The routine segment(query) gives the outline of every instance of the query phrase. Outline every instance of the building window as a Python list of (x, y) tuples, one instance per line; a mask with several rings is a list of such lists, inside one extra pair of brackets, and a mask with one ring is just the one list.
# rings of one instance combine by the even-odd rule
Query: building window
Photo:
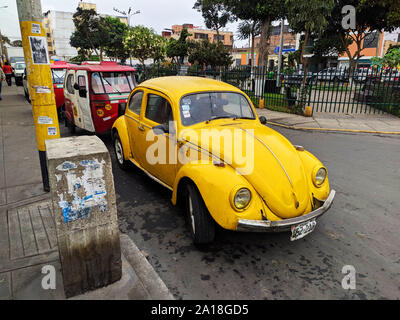
[[(224, 41), (224, 35), (219, 35), (219, 39), (220, 41)], [(214, 34), (214, 41), (217, 41), (218, 39), (218, 35)]]
[(363, 48), (376, 48), (378, 45), (378, 41), (379, 37), (377, 32), (370, 32), (372, 33), (368, 33), (364, 38)]
[(208, 35), (204, 33), (195, 33), (195, 39), (208, 39)]

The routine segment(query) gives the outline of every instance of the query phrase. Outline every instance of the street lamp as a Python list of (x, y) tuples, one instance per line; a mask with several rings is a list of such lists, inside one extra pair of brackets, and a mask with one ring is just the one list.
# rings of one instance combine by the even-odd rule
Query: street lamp
[(132, 10), (130, 6), (127, 13), (124, 11), (118, 10), (118, 9), (114, 7), (113, 10), (119, 13), (124, 15), (127, 19), (128, 21), (128, 25), (130, 28), (130, 19), (132, 15), (133, 17), (133, 15), (141, 13), (140, 10), (134, 11), (136, 12), (131, 13)]

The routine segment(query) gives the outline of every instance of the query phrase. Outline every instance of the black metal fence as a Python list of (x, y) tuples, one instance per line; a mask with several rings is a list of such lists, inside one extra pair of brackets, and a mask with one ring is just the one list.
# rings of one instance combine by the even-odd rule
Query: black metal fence
[(138, 81), (140, 82), (150, 78), (173, 75), (179, 75), (198, 76), (212, 78), (232, 84), (248, 94), (256, 107), (262, 106), (273, 110), (296, 113), (302, 113), (305, 106), (310, 106), (313, 112), (344, 113), (348, 114), (361, 113), (367, 114), (384, 113), (390, 113), (400, 117), (400, 72), (392, 69), (364, 68), (355, 69), (351, 76), (348, 69), (330, 68), (315, 72), (308, 72), (305, 76), (302, 71), (285, 69), (281, 74), (261, 68), (256, 67), (252, 69), (246, 66), (207, 68), (190, 67), (184, 66), (179, 69), (175, 66), (165, 67), (158, 65), (152, 65), (139, 73)]

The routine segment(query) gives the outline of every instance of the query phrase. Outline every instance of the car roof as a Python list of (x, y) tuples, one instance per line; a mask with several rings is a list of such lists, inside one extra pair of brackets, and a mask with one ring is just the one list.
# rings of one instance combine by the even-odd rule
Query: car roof
[(190, 93), (209, 91), (226, 91), (241, 92), (239, 89), (229, 84), (224, 82), (206, 78), (201, 77), (185, 76), (165, 76), (167, 77), (162, 77), (150, 79), (143, 82), (137, 86), (138, 88), (143, 87), (163, 92), (172, 98), (172, 95), (176, 100), (183, 96)]
[(68, 67), (68, 69), (75, 70), (85, 70), (93, 72), (110, 72), (121, 71), (132, 72), (136, 71), (134, 67), (120, 65), (115, 62), (109, 61), (104, 61), (100, 63), (83, 63), (80, 65), (74, 65), (70, 67)]
[(77, 66), (75, 64), (71, 64), (64, 61), (53, 61), (55, 62), (50, 65), (51, 69), (64, 69), (68, 67), (68, 68), (73, 66)]

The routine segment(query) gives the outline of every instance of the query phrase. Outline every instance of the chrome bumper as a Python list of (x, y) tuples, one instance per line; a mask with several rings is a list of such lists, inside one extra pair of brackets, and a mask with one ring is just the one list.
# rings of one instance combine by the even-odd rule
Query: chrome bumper
[(335, 190), (331, 190), (328, 197), (325, 201), (322, 206), (315, 210), (305, 215), (294, 218), (279, 220), (281, 221), (259, 220), (255, 220), (239, 219), (237, 229), (239, 231), (264, 232), (273, 232), (290, 231), (291, 227), (319, 217), (325, 213), (329, 209), (332, 204), (335, 194)]

